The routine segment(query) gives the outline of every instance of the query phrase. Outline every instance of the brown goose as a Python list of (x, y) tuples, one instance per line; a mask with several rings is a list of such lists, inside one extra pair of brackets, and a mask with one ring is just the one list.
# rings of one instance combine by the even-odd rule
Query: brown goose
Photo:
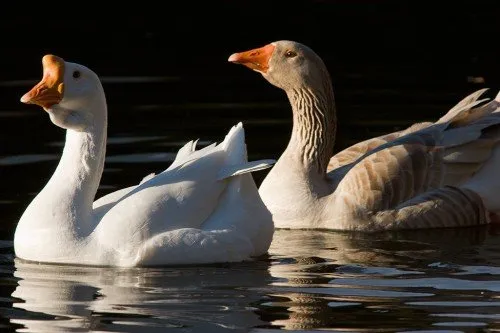
[(293, 111), (293, 128), (288, 146), (261, 185), (259, 191), (264, 202), (271, 212), (276, 228), (322, 228), (343, 230), (375, 231), (397, 229), (467, 226), (490, 223), (490, 214), (500, 212), (500, 195), (495, 195), (500, 189), (500, 178), (495, 172), (500, 166), (500, 150), (497, 143), (500, 139), (500, 96), (488, 103), (478, 100), (486, 89), (478, 91), (465, 98), (435, 123), (418, 123), (403, 131), (364, 141), (345, 150), (332, 157), (336, 125), (336, 114), (333, 90), (329, 74), (321, 58), (307, 46), (293, 41), (277, 41), (260, 48), (233, 54), (228, 58), (229, 62), (240, 64), (261, 73), (267, 81), (286, 92)]

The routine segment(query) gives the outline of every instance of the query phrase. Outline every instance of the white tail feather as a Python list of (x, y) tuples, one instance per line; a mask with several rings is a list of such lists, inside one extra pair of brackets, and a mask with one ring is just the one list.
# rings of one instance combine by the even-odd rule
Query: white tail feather
[(181, 148), (174, 161), (169, 167), (166, 171), (179, 167), (186, 164), (207, 154), (211, 151), (216, 147), (216, 143), (213, 143), (199, 150), (195, 150), (198, 140), (194, 140), (196, 141), (191, 141)]
[(230, 165), (220, 170), (218, 174), (218, 180), (229, 178), (227, 177), (237, 176), (251, 172), (262, 170), (269, 168), (277, 161), (268, 159), (266, 160), (259, 160), (236, 165)]
[(247, 162), (247, 153), (245, 141), (245, 135), (242, 123), (240, 122), (231, 128), (229, 132), (226, 136), (223, 143), (222, 142), (221, 147), (225, 150), (226, 154), (226, 165), (235, 165)]

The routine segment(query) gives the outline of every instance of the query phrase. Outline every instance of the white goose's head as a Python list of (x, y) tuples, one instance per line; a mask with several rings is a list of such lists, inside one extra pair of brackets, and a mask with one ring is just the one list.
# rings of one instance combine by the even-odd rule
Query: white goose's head
[(326, 76), (329, 81), (328, 71), (321, 58), (310, 48), (298, 42), (282, 40), (271, 43), (262, 47), (242, 52), (232, 54), (227, 61), (244, 65), (249, 68), (261, 73), (268, 82), (286, 91), (317, 85), (322, 83)]
[(46, 55), (42, 58), (43, 72), (43, 79), (29, 91), (21, 97), (21, 102), (28, 104), (35, 104), (41, 106), (49, 113), (51, 121), (56, 125), (62, 128), (78, 131), (85, 131), (85, 129), (92, 125), (96, 114), (106, 112), (104, 92), (98, 76), (90, 69), (82, 65), (65, 61), (61, 58), (54, 55)]

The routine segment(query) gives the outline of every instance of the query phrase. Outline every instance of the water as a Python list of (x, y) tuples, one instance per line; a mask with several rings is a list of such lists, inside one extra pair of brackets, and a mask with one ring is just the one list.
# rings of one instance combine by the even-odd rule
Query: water
[[(11, 239), (17, 220), (25, 207), (50, 176), (59, 158), (65, 133), (51, 124), (43, 112), (34, 106), (14, 105), (11, 110), (1, 110), (3, 151), (0, 157), (2, 218), (0, 252), (0, 326), (3, 331), (36, 332), (162, 332), (166, 330), (208, 332), (227, 330), (262, 332), (278, 329), (305, 331), (325, 329), (343, 332), (492, 332), (500, 329), (500, 229), (489, 227), (390, 233), (370, 235), (323, 231), (277, 231), (268, 255), (253, 262), (222, 265), (124, 269), (33, 264), (14, 259)], [(233, 101), (229, 103), (209, 102), (149, 105), (124, 99), (128, 104), (111, 99), (109, 136), (106, 166), (98, 195), (135, 183), (150, 172), (157, 172), (168, 166), (178, 148), (189, 139), (200, 138), (200, 147), (221, 140), (231, 125), (243, 120), (246, 128), (250, 159), (276, 157), (286, 144), (290, 127), (289, 108), (279, 95), (275, 102), (256, 103)], [(347, 110), (341, 117), (343, 133), (337, 149), (362, 138), (393, 130), (419, 119), (396, 115), (382, 121), (378, 116), (385, 108), (344, 102), (341, 107)], [(111, 96), (121, 89), (138, 90), (142, 87), (161, 83), (136, 82), (130, 77), (132, 87), (105, 81), (105, 88)], [(30, 84), (13, 82), (12, 96), (25, 90)], [(350, 111), (363, 109), (363, 117), (349, 117)], [(431, 110), (449, 106), (447, 100), (432, 105)], [(265, 171), (254, 174), (258, 183), (265, 176)], [(368, 92), (368, 96), (385, 95), (380, 92)]]
[(393, 332), (397, 331), (476, 332), (481, 329), (488, 333), (500, 329), (500, 234), (482, 228), (426, 232), (389, 234), (376, 237), (321, 231), (297, 231), (281, 230), (276, 233), (269, 257), (251, 263), (190, 267), (118, 269), (32, 264), (12, 259), (10, 244), (4, 242), (2, 249), (0, 314), (2, 327), (23, 332), (79, 332), (83, 331), (110, 332), (163, 332), (167, 328), (183, 331), (211, 332), (226, 329), (242, 331), (264, 332), (272, 329), (303, 330), (327, 329), (345, 332)]

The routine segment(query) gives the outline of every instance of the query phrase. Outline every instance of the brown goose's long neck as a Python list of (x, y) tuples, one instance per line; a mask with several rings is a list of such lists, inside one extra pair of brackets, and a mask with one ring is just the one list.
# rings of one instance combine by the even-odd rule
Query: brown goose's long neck
[(308, 171), (315, 171), (322, 175), (326, 173), (327, 166), (332, 155), (336, 131), (336, 117), (334, 97), (330, 79), (329, 77), (322, 80), (322, 86), (315, 89), (306, 86), (288, 91), (287, 94), (293, 109), (293, 127), (292, 136), (288, 147), (298, 153), (298, 157)]

